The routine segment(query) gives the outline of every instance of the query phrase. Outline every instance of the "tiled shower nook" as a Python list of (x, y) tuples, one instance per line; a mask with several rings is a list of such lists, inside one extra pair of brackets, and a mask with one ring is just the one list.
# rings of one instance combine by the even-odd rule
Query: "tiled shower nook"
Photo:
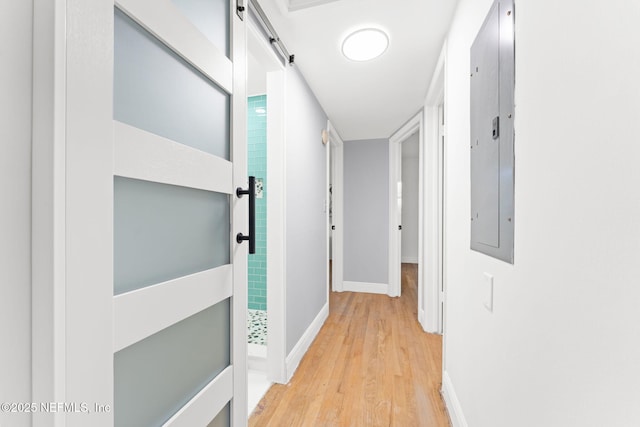
[(267, 294), (266, 279), (267, 275), (266, 244), (267, 221), (266, 210), (268, 187), (266, 179), (267, 164), (266, 143), (267, 108), (266, 95), (248, 97), (248, 165), (249, 175), (256, 177), (256, 253), (249, 256), (248, 267), (248, 342), (252, 344), (266, 345), (267, 323)]

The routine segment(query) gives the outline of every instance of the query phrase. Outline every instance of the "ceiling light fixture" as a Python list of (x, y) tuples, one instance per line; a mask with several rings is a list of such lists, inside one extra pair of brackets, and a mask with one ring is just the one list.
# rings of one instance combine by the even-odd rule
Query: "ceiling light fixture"
[(354, 32), (345, 38), (342, 45), (342, 52), (347, 58), (356, 61), (367, 61), (375, 58), (383, 54), (386, 50), (389, 44), (389, 39), (387, 34), (381, 30), (373, 28), (366, 28)]

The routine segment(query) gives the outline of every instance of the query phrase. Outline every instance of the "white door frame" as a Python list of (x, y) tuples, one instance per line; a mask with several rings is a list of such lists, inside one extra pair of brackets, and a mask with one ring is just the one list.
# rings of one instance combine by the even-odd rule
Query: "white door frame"
[(267, 70), (267, 183), (268, 187), (267, 218), (267, 364), (267, 380), (283, 384), (287, 382), (286, 373), (286, 344), (285, 340), (286, 326), (286, 264), (285, 247), (286, 243), (285, 174), (286, 137), (285, 132), (285, 67), (273, 51), (271, 46), (253, 20), (249, 15), (247, 29), (248, 49)]
[[(112, 86), (108, 82), (113, 80), (112, 60), (113, 44), (103, 46), (104, 34), (113, 34), (113, 2), (68, 0), (64, 2), (34, 1), (33, 151), (32, 286), (32, 402), (93, 402), (113, 406), (113, 342), (103, 339), (81, 349), (68, 346), (69, 342), (93, 338), (113, 336), (112, 313), (113, 285), (113, 250), (112, 241), (113, 207), (109, 196), (113, 183), (113, 149)], [(37, 411), (33, 413), (32, 426), (86, 426), (87, 415), (78, 416), (70, 413)], [(113, 426), (113, 411), (96, 414), (89, 422), (97, 426)], [(85, 374), (97, 371), (104, 374), (97, 379)]]
[(444, 208), (445, 189), (444, 174), (445, 146), (442, 138), (446, 132), (445, 128), (441, 125), (439, 110), (445, 99), (445, 60), (446, 46), (445, 42), (436, 66), (424, 105), (425, 125), (425, 146), (423, 160), (426, 167), (425, 182), (426, 186), (425, 197), (424, 235), (425, 245), (424, 271), (425, 299), (424, 303), (425, 311), (421, 324), (426, 332), (443, 333), (444, 326), (443, 322), (444, 300), (446, 293), (444, 270), (445, 251), (444, 242), (445, 225)]
[(344, 145), (343, 141), (329, 120), (327, 126), (329, 135), (330, 149), (330, 154), (332, 165), (332, 192), (331, 196), (332, 204), (332, 220), (330, 225), (332, 228), (332, 273), (331, 282), (333, 291), (341, 293), (344, 289), (344, 228), (343, 230), (344, 221)]
[[(66, 201), (65, 160), (67, 103), (77, 103), (78, 99), (66, 98), (67, 87), (66, 76), (68, 66), (66, 60), (66, 8), (49, 2), (35, 1), (34, 6), (33, 37), (33, 75), (32, 210), (32, 402), (66, 402), (66, 351), (65, 346), (66, 324), (65, 315), (66, 279), (66, 223), (65, 219)], [(37, 412), (32, 414), (32, 426), (64, 426), (66, 421), (65, 412), (51, 413)], [(107, 272), (106, 281), (111, 277), (112, 272)], [(101, 332), (107, 332), (103, 323)]]
[(423, 159), (423, 114), (421, 110), (392, 135), (389, 140), (389, 272), (389, 282), (388, 295), (394, 297), (401, 296), (401, 230), (397, 229), (401, 222), (401, 211), (398, 205), (398, 188), (397, 183), (401, 182), (402, 160), (402, 143), (418, 131), (419, 138), (419, 194), (418, 263), (419, 267), (418, 286), (418, 313), (420, 318), (422, 295), (422, 282), (423, 248)]
[[(87, 403), (91, 412), (39, 411), (33, 417), (33, 426), (113, 426), (114, 352), (129, 330), (120, 326), (115, 312), (122, 306), (113, 294), (113, 175), (127, 165), (122, 153), (114, 153), (114, 135), (127, 127), (113, 121), (113, 40), (114, 0), (66, 0), (61, 2), (34, 1), (34, 61), (33, 224), (34, 272), (32, 305), (33, 375), (33, 402)], [(166, 425), (201, 424), (219, 407), (219, 396), (232, 397), (232, 424), (239, 427), (247, 424), (246, 395), (246, 296), (247, 248), (245, 244), (232, 247), (234, 262), (232, 267), (235, 278), (232, 293), (231, 365), (227, 368), (168, 421)], [(205, 70), (214, 63), (215, 80), (233, 94), (233, 158), (245, 160), (235, 162), (228, 187), (246, 186), (246, 144), (237, 143), (246, 140), (246, 103), (244, 74), (246, 69), (246, 27), (235, 14), (231, 1), (231, 29), (233, 36), (233, 65), (227, 58), (207, 56)], [(241, 201), (234, 198), (231, 235), (246, 231), (248, 215), (246, 198)], [(182, 301), (160, 320), (136, 316), (136, 327), (156, 327), (179, 311), (189, 310)], [(154, 25), (173, 41), (184, 41), (153, 11)], [(117, 5), (136, 10), (148, 14), (148, 5), (141, 1), (119, 0)], [(176, 168), (171, 179), (188, 181), (200, 172)], [(179, 46), (202, 59), (192, 43)], [(216, 73), (220, 63), (234, 75)], [(103, 411), (94, 412), (94, 404), (99, 404)], [(171, 7), (168, 1), (161, 6)]]
[(441, 140), (446, 131), (440, 123), (439, 107), (444, 103), (445, 45), (439, 59), (425, 102), (424, 110), (417, 114), (391, 136), (390, 140), (389, 237), (389, 296), (400, 296), (401, 242), (397, 224), (393, 219), (399, 216), (397, 204), (397, 186), (393, 184), (401, 180), (401, 143), (415, 132), (419, 132), (419, 261), (418, 286), (418, 320), (426, 332), (443, 333), (443, 316), (445, 292), (444, 263), (444, 231), (445, 227), (444, 214), (444, 199), (446, 191), (444, 180), (444, 147)]
[(330, 291), (330, 267), (329, 263), (331, 251), (330, 245), (332, 241), (331, 236), (331, 226), (330, 203), (331, 198), (330, 189), (332, 178), (331, 180), (332, 145), (329, 141), (325, 139), (330, 128), (330, 122), (327, 120), (327, 128), (321, 131), (321, 140), (325, 148), (325, 194), (324, 201), (325, 223), (325, 228), (326, 260), (325, 264), (326, 274), (326, 295), (327, 307), (329, 303)]

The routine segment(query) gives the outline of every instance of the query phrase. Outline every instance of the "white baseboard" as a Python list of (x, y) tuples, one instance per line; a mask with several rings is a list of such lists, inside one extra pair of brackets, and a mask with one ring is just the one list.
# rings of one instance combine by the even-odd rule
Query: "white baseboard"
[(425, 325), (425, 312), (422, 308), (418, 308), (418, 320), (420, 324), (426, 332)]
[(349, 281), (343, 281), (343, 291), (360, 292), (365, 293), (384, 294), (388, 294), (388, 284), (376, 283), (357, 282)]
[(419, 261), (417, 256), (414, 257), (410, 256), (402, 256), (401, 258), (401, 262), (404, 263), (415, 264), (419, 264)]
[(328, 302), (321, 310), (287, 357), (286, 360), (286, 382), (289, 382), (307, 351), (323, 325), (329, 314), (329, 307)]
[(452, 383), (447, 371), (443, 371), (442, 388), (442, 394), (445, 405), (448, 411), (452, 427), (468, 427), (461, 405), (456, 394)]

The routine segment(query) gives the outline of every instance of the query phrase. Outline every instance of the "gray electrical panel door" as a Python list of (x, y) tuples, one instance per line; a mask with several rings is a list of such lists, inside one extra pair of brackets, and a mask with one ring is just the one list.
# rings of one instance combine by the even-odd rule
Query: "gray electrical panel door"
[(514, 195), (514, 153), (513, 149), (514, 131), (513, 125), (514, 113), (514, 12), (513, 0), (495, 0), (471, 48), (470, 93), (470, 121), (471, 233), (471, 248), (499, 259), (513, 263), (514, 223)]

